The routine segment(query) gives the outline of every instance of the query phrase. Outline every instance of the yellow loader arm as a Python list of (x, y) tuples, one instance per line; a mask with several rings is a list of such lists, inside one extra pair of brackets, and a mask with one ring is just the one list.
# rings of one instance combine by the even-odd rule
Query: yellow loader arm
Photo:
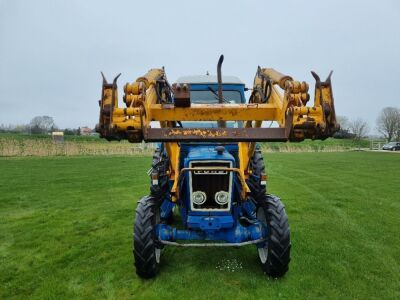
[[(100, 118), (96, 129), (102, 137), (111, 140), (127, 139), (131, 142), (172, 142), (187, 141), (236, 142), (277, 141), (300, 141), (306, 138), (315, 139), (324, 139), (333, 135), (340, 128), (336, 121), (334, 102), (331, 83), (331, 72), (326, 80), (322, 82), (316, 73), (312, 72), (316, 81), (315, 88), (315, 97), (313, 106), (306, 106), (310, 97), (308, 93), (309, 85), (305, 82), (294, 81), (292, 77), (280, 73), (272, 69), (258, 67), (254, 82), (249, 104), (240, 104), (221, 103), (215, 104), (196, 104), (190, 103), (190, 85), (182, 84), (170, 85), (167, 80), (164, 69), (153, 69), (132, 83), (124, 85), (124, 98), (125, 108), (119, 107), (117, 85), (117, 76), (112, 83), (108, 83), (104, 76), (100, 104)], [(177, 125), (182, 121), (244, 121), (244, 128), (183, 128)], [(276, 121), (279, 127), (275, 128), (261, 128), (262, 121)], [(151, 128), (151, 121), (156, 121), (160, 122), (160, 128)]]
[[(333, 135), (339, 128), (338, 123), (337, 125), (331, 81), (332, 70), (325, 82), (321, 82), (320, 78), (315, 72), (311, 72), (316, 81), (315, 90), (314, 105), (310, 107), (306, 105), (310, 98), (308, 91), (310, 86), (305, 82), (294, 81), (292, 77), (280, 73), (270, 68), (261, 69), (259, 66), (255, 77), (253, 91), (249, 101), (251, 103), (268, 103), (277, 108), (278, 113), (277, 117), (272, 121), (277, 121), (280, 127), (290, 128), (288, 138), (291, 141), (300, 141), (306, 138), (315, 139), (324, 139)], [(282, 96), (279, 90), (283, 92)]]

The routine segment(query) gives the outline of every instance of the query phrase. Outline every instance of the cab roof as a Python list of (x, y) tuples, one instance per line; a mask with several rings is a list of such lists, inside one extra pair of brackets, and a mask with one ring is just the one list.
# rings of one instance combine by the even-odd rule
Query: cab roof
[[(176, 82), (178, 83), (185, 84), (183, 83), (192, 84), (216, 84), (218, 83), (217, 76), (213, 75), (194, 75), (190, 76), (187, 76), (179, 77)], [(222, 83), (225, 84), (239, 84), (244, 85), (244, 84), (238, 77), (234, 76), (222, 76)]]

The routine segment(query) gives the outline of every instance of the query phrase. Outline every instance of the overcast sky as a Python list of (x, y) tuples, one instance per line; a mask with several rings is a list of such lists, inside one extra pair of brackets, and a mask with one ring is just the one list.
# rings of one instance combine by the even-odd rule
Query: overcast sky
[(400, 106), (400, 0), (348, 1), (341, 0), (319, 1), (112, 1), (0, 0), (0, 124), (26, 124), (36, 115), (51, 115), (59, 127), (94, 126), (98, 118), (98, 106), (97, 101), (100, 97), (101, 81), (100, 71), (104, 72), (109, 80), (118, 73), (122, 73), (119, 82), (121, 96), (123, 84), (133, 81), (151, 68), (165, 66), (169, 81), (173, 82), (182, 75), (214, 73), (219, 55), (224, 54), (223, 74), (239, 76), (250, 88), (258, 65), (272, 68), (314, 85), (310, 70), (315, 70), (323, 79), (333, 70), (333, 87), (337, 114), (367, 120), (373, 129), (380, 109), (386, 106)]

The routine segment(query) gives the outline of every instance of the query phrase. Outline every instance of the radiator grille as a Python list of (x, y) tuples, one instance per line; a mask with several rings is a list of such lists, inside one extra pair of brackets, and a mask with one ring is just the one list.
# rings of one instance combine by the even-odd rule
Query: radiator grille
[[(192, 209), (195, 210), (230, 210), (230, 200), (227, 204), (223, 205), (216, 203), (215, 198), (215, 194), (220, 191), (224, 191), (230, 193), (230, 190), (232, 178), (232, 173), (228, 171), (218, 171), (201, 170), (197, 171), (190, 171), (191, 181), (191, 194), (195, 191), (201, 191), (205, 193), (207, 197), (206, 202), (201, 205), (197, 205), (192, 202)], [(226, 161), (214, 162), (216, 161), (209, 162), (205, 162), (191, 162), (189, 167), (196, 168), (219, 167), (232, 168), (231, 162)]]

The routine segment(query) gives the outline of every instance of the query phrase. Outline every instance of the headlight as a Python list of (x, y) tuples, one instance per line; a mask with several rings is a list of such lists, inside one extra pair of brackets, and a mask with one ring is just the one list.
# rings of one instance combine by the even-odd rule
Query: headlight
[(205, 203), (206, 199), (206, 194), (204, 192), (200, 191), (196, 191), (192, 193), (192, 199), (193, 203), (197, 205), (201, 205)]
[(224, 205), (228, 203), (229, 199), (229, 193), (225, 191), (220, 191), (215, 194), (215, 201), (220, 205)]

